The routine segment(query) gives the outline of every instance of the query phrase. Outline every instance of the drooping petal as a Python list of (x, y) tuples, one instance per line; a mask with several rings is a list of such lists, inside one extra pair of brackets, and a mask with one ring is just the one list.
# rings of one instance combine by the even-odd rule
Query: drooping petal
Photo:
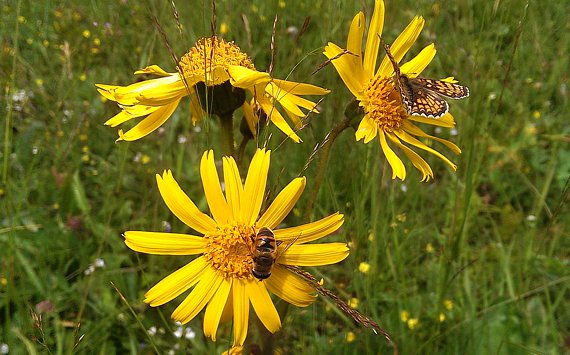
[(177, 74), (175, 73), (169, 73), (164, 70), (157, 65), (151, 65), (149, 66), (148, 66), (143, 69), (138, 70), (133, 74), (151, 74), (161, 76), (168, 76)]
[(451, 150), (456, 154), (461, 154), (461, 150), (458, 146), (451, 142), (447, 140), (435, 136), (429, 135), (424, 132), (420, 128), (409, 122), (405, 122), (403, 126), (403, 130), (413, 135), (430, 139), (437, 141), (443, 144)]
[(212, 149), (203, 154), (201, 161), (200, 170), (201, 178), (207, 202), (214, 219), (219, 225), (228, 223), (228, 220), (232, 218), (232, 210), (229, 208), (220, 186), (220, 182), (217, 170), (215, 164), (214, 153)]
[(344, 216), (337, 212), (336, 213), (317, 221), (306, 224), (300, 226), (274, 230), (275, 237), (278, 240), (286, 242), (295, 240), (295, 244), (300, 244), (310, 242), (329, 235), (339, 229), (342, 225), (344, 221)]
[(134, 106), (130, 106), (123, 108), (123, 110), (105, 122), (103, 124), (113, 127), (115, 127), (125, 122), (135, 118), (148, 115), (152, 113), (161, 108), (162, 107), (156, 106), (156, 107), (141, 105), (136, 105)]
[(273, 267), (271, 276), (264, 281), (268, 290), (287, 302), (298, 307), (306, 307), (313, 303), (316, 297), (315, 290), (306, 282), (298, 276), (289, 271), (284, 267), (278, 264)]
[[(426, 21), (420, 16), (416, 16), (397, 38), (390, 47), (391, 53), (397, 62), (399, 62), (415, 42), (421, 32)], [(377, 72), (376, 77), (390, 77), (394, 71), (392, 64), (387, 56), (385, 56)]]
[(275, 79), (271, 80), (280, 88), (286, 92), (296, 95), (319, 95), (321, 96), (329, 93), (331, 91), (314, 85), (283, 80), (273, 78)]
[(378, 55), (378, 52), (383, 29), (385, 8), (383, 0), (376, 0), (374, 10), (369, 27), (366, 44), (364, 58), (364, 64), (363, 64), (365, 76), (369, 78), (374, 77), (374, 72)]
[(378, 131), (380, 132), (379, 137), (380, 142), (383, 152), (392, 168), (392, 179), (395, 179), (397, 177), (402, 180), (404, 180), (406, 176), (406, 170), (404, 165), (400, 158), (399, 158), (389, 146), (386, 140), (385, 135), (383, 131)]
[(165, 203), (175, 216), (176, 216), (184, 223), (195, 230), (205, 235), (207, 232), (216, 228), (216, 223), (212, 218), (198, 210), (196, 206), (186, 194), (182, 190), (174, 178), (170, 170), (164, 172), (162, 177), (157, 174), (156, 176), (159, 190)]
[(364, 138), (364, 143), (367, 143), (374, 139), (378, 133), (378, 125), (366, 114), (361, 121), (357, 130), (355, 133), (355, 137), (357, 141), (358, 141)]
[(206, 305), (217, 291), (224, 280), (212, 267), (206, 267), (203, 274), (200, 278), (199, 282), (192, 291), (174, 311), (171, 316), (173, 320), (178, 321), (183, 324), (184, 324), (192, 320)]
[(204, 238), (186, 234), (152, 232), (140, 231), (127, 231), (124, 233), (125, 243), (130, 249), (148, 254), (169, 255), (190, 255), (199, 254), (204, 252), (205, 244)]
[(349, 254), (349, 250), (346, 243), (321, 243), (319, 244), (303, 244), (299, 245), (295, 244), (291, 246), (281, 255), (279, 257), (278, 262), (281, 264), (303, 266), (311, 266), (328, 265), (340, 262), (346, 258)]
[(271, 80), (271, 76), (267, 73), (249, 69), (242, 66), (228, 66), (228, 72), (230, 76), (232, 86), (247, 89), (251, 88), (259, 84), (268, 84)]
[(175, 298), (196, 284), (203, 276), (207, 267), (206, 259), (203, 257), (198, 257), (183, 267), (169, 275), (154, 286), (146, 293), (144, 302), (149, 304), (153, 307), (159, 306), (168, 302)]
[(404, 64), (400, 68), (401, 72), (405, 74), (410, 78), (414, 78), (420, 75), (423, 71), (431, 62), (435, 56), (436, 52), (435, 45), (432, 43), (424, 48), (421, 52), (412, 59)]
[(245, 286), (246, 292), (255, 312), (262, 323), (270, 333), (274, 333), (281, 328), (281, 323), (279, 315), (267, 290), (264, 283), (256, 279), (245, 281), (246, 285)]
[(295, 132), (291, 128), (277, 109), (272, 102), (263, 95), (258, 95), (260, 96), (256, 96), (256, 100), (270, 119), (277, 127), (279, 129), (295, 142), (298, 143), (302, 141)]
[(303, 191), (306, 185), (306, 177), (301, 177), (293, 180), (278, 194), (269, 207), (257, 222), (256, 225), (262, 227), (274, 228), (285, 219), (285, 218), (293, 208)]
[(129, 141), (133, 141), (142, 138), (151, 133), (158, 128), (165, 122), (169, 119), (172, 114), (177, 107), (180, 101), (180, 97), (179, 99), (157, 109), (131, 129), (124, 133), (120, 135), (119, 140)]
[(234, 335), (233, 346), (239, 345), (240, 347), (244, 342), (248, 331), (249, 309), (249, 299), (247, 294), (245, 281), (241, 279), (235, 279), (232, 286), (233, 296), (233, 308), (234, 312), (233, 317), (233, 325)]
[(240, 220), (244, 221), (248, 225), (253, 225), (259, 216), (259, 214), (265, 193), (267, 178), (270, 162), (270, 151), (266, 151), (265, 149), (258, 149), (253, 158), (248, 171), (245, 183), (244, 192), (242, 196), (241, 207), (241, 216)]
[(454, 119), (452, 115), (448, 112), (443, 116), (436, 119), (435, 118), (431, 118), (419, 116), (407, 116), (407, 120), (416, 122), (425, 123), (436, 126), (449, 128), (453, 128), (456, 124)]
[(429, 164), (414, 151), (408, 147), (401, 143), (397, 136), (393, 134), (387, 133), (386, 135), (403, 151), (410, 160), (415, 167), (422, 173), (422, 177), (421, 181), (426, 182), (433, 178), (434, 174)]
[(426, 145), (422, 142), (417, 139), (406, 132), (402, 130), (394, 132), (401, 140), (407, 143), (411, 144), (432, 154), (436, 156), (442, 160), (451, 168), (455, 171), (458, 167), (446, 157), (442, 154)]
[(218, 289), (206, 307), (203, 327), (205, 336), (210, 337), (214, 341), (216, 341), (216, 332), (221, 319), (222, 314), (228, 300), (228, 296), (229, 296), (233, 279), (229, 278), (222, 278), (222, 281)]
[(233, 157), (228, 157), (224, 156), (222, 159), (223, 163), (223, 170), (225, 186), (226, 199), (228, 203), (228, 207), (232, 210), (232, 214), (235, 221), (242, 223), (246, 221), (240, 220), (241, 202), (241, 197), (243, 194), (243, 186), (238, 168)]

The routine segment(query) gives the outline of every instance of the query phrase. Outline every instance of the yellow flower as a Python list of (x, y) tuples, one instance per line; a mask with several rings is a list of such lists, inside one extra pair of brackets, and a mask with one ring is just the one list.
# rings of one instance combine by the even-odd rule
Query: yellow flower
[[(167, 206), (180, 220), (203, 236), (158, 232), (128, 231), (124, 234), (127, 246), (135, 251), (152, 254), (175, 255), (200, 255), (185, 266), (163, 279), (146, 293), (144, 301), (154, 307), (167, 303), (193, 287), (192, 291), (173, 312), (172, 318), (184, 324), (190, 321), (205, 307), (204, 334), (215, 341), (219, 322), (233, 319), (233, 346), (242, 346), (247, 334), (250, 302), (261, 323), (272, 333), (281, 328), (280, 318), (268, 291), (296, 306), (305, 307), (312, 303), (316, 296), (314, 290), (301, 278), (287, 269), (285, 265), (314, 266), (332, 264), (345, 259), (349, 252), (346, 243), (306, 244), (336, 231), (343, 223), (343, 215), (338, 212), (318, 221), (295, 227), (276, 229), (293, 208), (305, 187), (306, 181), (304, 177), (294, 179), (278, 194), (266, 210), (260, 215), (265, 193), (270, 160), (270, 151), (258, 149), (252, 160), (245, 182), (242, 182), (236, 163), (232, 157), (223, 157), (223, 170), (225, 185), (225, 196), (220, 185), (212, 150), (202, 156), (200, 171), (206, 199), (212, 216), (202, 213), (182, 190), (169, 170), (157, 176), (158, 187)], [(277, 259), (268, 278), (262, 281), (252, 275), (254, 242), (253, 238), (263, 226), (273, 230), (278, 246)]]
[(368, 273), (370, 269), (370, 264), (365, 262), (361, 262), (359, 265), (359, 271), (362, 273)]
[(408, 328), (412, 330), (418, 327), (419, 323), (419, 319), (417, 318), (410, 318), (409, 320), (408, 318), (407, 324)]
[(452, 310), (454, 305), (452, 300), (448, 299), (446, 299), (443, 301), (443, 305), (446, 310)]
[[(405, 143), (435, 155), (455, 170), (457, 166), (443, 155), (419, 140), (417, 137), (430, 139), (441, 143), (458, 155), (462, 151), (454, 144), (444, 139), (432, 136), (421, 130), (414, 122), (450, 128), (455, 126), (453, 116), (448, 113), (437, 119), (418, 116), (410, 116), (402, 104), (400, 95), (394, 85), (394, 67), (386, 55), (378, 68), (376, 66), (384, 22), (384, 3), (380, 0), (376, 0), (374, 12), (369, 26), (365, 49), (363, 55), (361, 47), (365, 26), (365, 15), (361, 12), (354, 17), (349, 32), (346, 48), (349, 52), (330, 41), (323, 52), (332, 62), (344, 83), (355, 97), (364, 112), (364, 116), (356, 133), (356, 140), (363, 140), (365, 144), (378, 136), (382, 150), (392, 168), (392, 178), (406, 179), (406, 170), (402, 161), (390, 146), (389, 141), (400, 149), (423, 174), (422, 181), (427, 181), (434, 176), (430, 165)], [(417, 39), (424, 25), (424, 19), (416, 16), (391, 45), (391, 51), (396, 61), (400, 61)], [(430, 44), (421, 51), (417, 56), (400, 67), (401, 72), (410, 78), (417, 77), (432, 60), (436, 52), (434, 45)], [(447, 81), (453, 81), (452, 77), (447, 79)]]
[[(131, 141), (144, 137), (162, 125), (172, 114), (183, 97), (190, 95), (194, 124), (204, 115), (196, 89), (196, 84), (203, 83), (209, 88), (229, 83), (233, 89), (248, 90), (256, 102), (278, 128), (296, 142), (302, 141), (286, 121), (281, 112), (285, 112), (297, 130), (304, 126), (302, 121), (308, 112), (317, 112), (315, 103), (298, 95), (324, 95), (330, 91), (313, 85), (282, 80), (273, 78), (267, 73), (257, 71), (248, 55), (242, 52), (239, 47), (232, 42), (228, 42), (216, 37), (207, 37), (199, 40), (181, 59), (179, 63), (180, 73), (168, 73), (156, 65), (149, 66), (134, 73), (137, 74), (154, 74), (162, 77), (140, 82), (126, 86), (96, 84), (99, 93), (108, 99), (117, 102), (122, 111), (104, 123), (113, 127), (135, 118), (148, 116), (124, 134), (120, 129), (119, 140)], [(254, 135), (257, 121), (247, 122)], [(214, 105), (218, 103), (210, 97), (206, 105)], [(249, 115), (250, 119), (255, 120), (255, 116)], [(278, 102), (280, 106), (280, 110), (275, 106)], [(225, 97), (217, 101), (225, 101)]]
[(402, 322), (406, 322), (410, 319), (410, 315), (408, 311), (406, 310), (404, 310), (400, 312), (400, 317), (402, 321)]
[(440, 312), (438, 317), (438, 321), (440, 322), (444, 322), (446, 318), (445, 314), (441, 312)]
[(354, 333), (350, 331), (350, 332), (347, 333), (345, 338), (347, 343), (352, 343), (356, 338), (356, 337), (355, 333)]

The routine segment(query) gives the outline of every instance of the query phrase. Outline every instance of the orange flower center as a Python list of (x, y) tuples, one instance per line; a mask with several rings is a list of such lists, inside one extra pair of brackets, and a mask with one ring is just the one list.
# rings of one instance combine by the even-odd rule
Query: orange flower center
[(394, 85), (393, 79), (384, 77), (371, 79), (364, 90), (365, 99), (361, 101), (360, 105), (362, 106), (367, 116), (376, 122), (380, 130), (391, 132), (400, 129), (403, 121), (407, 116), (406, 111), (402, 105), (401, 98)]
[(204, 237), (206, 241), (206, 248), (204, 255), (207, 261), (217, 270), (223, 273), (224, 277), (229, 278), (252, 278), (252, 269), (253, 263), (251, 253), (253, 246), (253, 242), (252, 237), (256, 232), (252, 226), (238, 225), (225, 225), (217, 228), (214, 232), (206, 234)]
[(217, 69), (225, 70), (230, 66), (241, 66), (255, 71), (255, 68), (249, 56), (241, 51), (239, 47), (232, 42), (227, 42), (220, 38), (214, 36), (200, 38), (192, 48), (180, 60), (179, 65), (185, 76), (189, 76), (208, 77), (206, 81), (208, 85), (218, 85), (222, 82), (217, 82), (215, 76), (212, 78), (210, 74)]

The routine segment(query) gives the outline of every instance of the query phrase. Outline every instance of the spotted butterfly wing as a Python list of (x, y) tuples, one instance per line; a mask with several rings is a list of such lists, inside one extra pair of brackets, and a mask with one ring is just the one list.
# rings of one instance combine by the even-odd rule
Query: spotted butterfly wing
[(412, 84), (413, 90), (412, 98), (409, 103), (405, 99), (403, 100), (410, 115), (417, 115), (432, 118), (437, 118), (441, 117), (447, 113), (449, 109), (448, 103), (436, 93), (425, 88), (424, 87), (416, 86)]
[(417, 77), (419, 78), (409, 79), (416, 86), (420, 86), (424, 88), (437, 93), (446, 97), (453, 99), (460, 99), (469, 96), (469, 89), (465, 86), (441, 80), (437, 80)]

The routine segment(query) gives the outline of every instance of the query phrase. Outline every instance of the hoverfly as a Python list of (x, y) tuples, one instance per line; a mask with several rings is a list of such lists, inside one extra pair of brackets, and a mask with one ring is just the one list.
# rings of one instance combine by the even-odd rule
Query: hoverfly
[[(272, 268), (278, 257), (278, 246), (283, 242), (279, 241), (276, 241), (274, 233), (269, 227), (262, 227), (256, 234), (252, 236), (253, 242), (253, 246), (250, 252), (253, 260), (252, 273), (254, 277), (261, 281), (268, 278), (271, 274)], [(290, 246), (294, 244), (297, 239), (296, 238), (284, 247), (280, 253), (284, 253)]]

